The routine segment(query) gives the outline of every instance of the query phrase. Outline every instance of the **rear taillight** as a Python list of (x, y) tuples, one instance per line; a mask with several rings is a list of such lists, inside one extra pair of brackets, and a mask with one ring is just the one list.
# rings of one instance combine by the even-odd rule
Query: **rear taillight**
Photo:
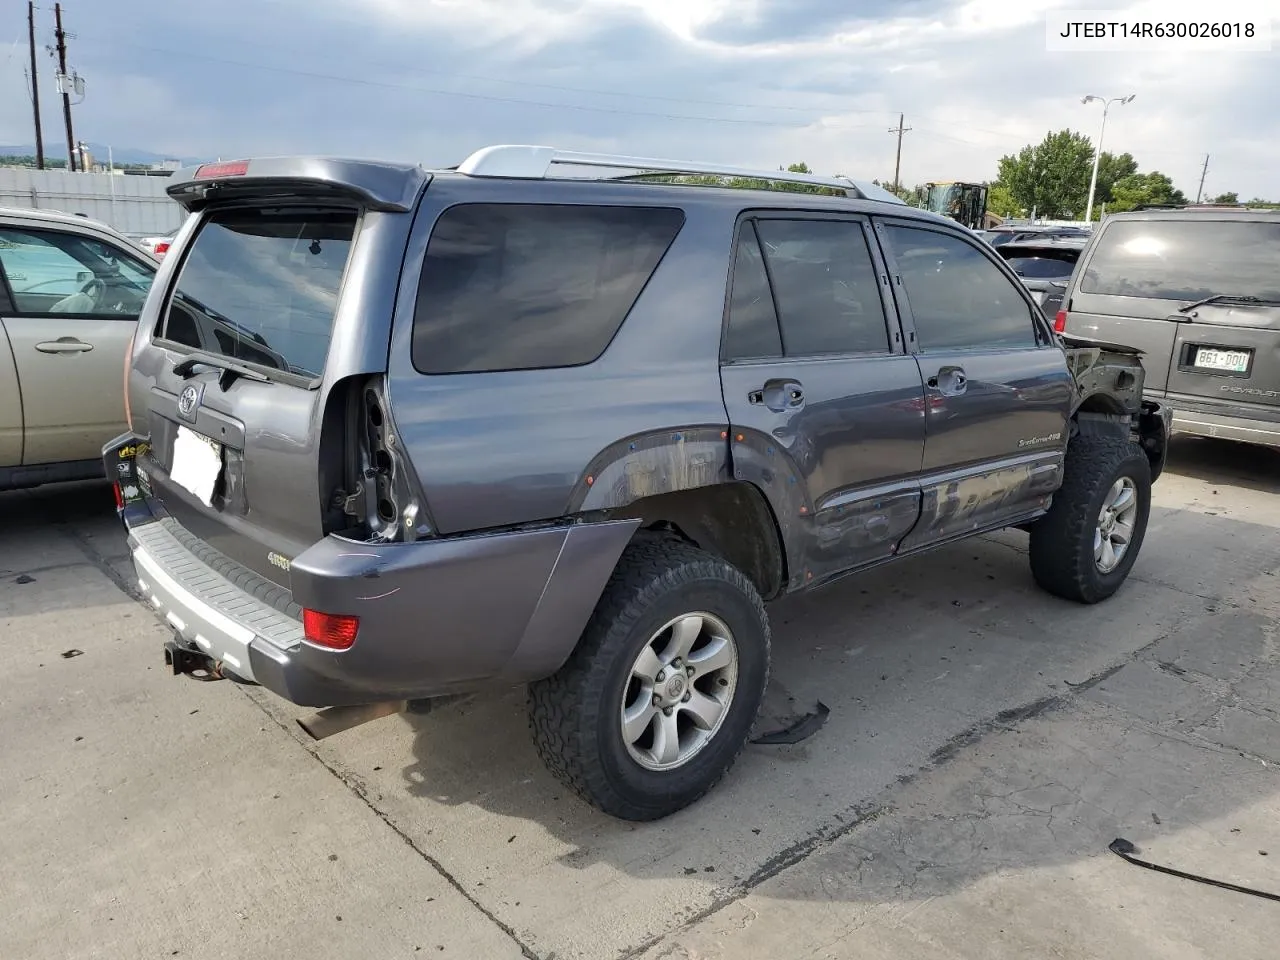
[(1067, 313), (1065, 309), (1060, 309), (1055, 316), (1054, 325), (1054, 331), (1060, 333), (1065, 332), (1067, 318)]
[(117, 481), (112, 484), (117, 511), (123, 510), (124, 506), (124, 499), (121, 487)]
[(166, 242), (161, 242), (156, 244), (155, 244), (153, 252), (156, 257), (162, 257), (167, 252), (170, 247), (170, 243)]
[(359, 618), (354, 616), (329, 614), (307, 609), (303, 609), (304, 638), (313, 645), (332, 650), (345, 650), (350, 648), (355, 641), (359, 625)]
[(209, 163), (201, 165), (194, 174), (194, 179), (204, 179), (246, 175), (248, 168), (248, 161), (240, 161)]

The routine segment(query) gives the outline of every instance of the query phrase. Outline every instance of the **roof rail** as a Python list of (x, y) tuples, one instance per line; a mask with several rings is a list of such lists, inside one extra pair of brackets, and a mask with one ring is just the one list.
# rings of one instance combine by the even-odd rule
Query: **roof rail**
[(455, 168), (459, 173), (474, 177), (545, 179), (554, 177), (553, 167), (557, 165), (632, 172), (613, 175), (617, 179), (644, 174), (700, 175), (735, 177), (820, 186), (839, 189), (856, 198), (905, 204), (898, 196), (871, 182), (841, 176), (827, 177), (781, 170), (761, 170), (711, 163), (568, 151), (545, 146), (507, 144), (485, 147), (473, 153)]

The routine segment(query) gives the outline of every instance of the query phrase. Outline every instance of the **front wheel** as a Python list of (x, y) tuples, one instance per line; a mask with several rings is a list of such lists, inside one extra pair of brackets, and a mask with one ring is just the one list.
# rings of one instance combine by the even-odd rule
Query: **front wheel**
[(625, 550), (572, 656), (554, 676), (529, 685), (529, 715), (535, 745), (550, 771), (594, 806), (613, 816), (632, 821), (658, 820), (693, 803), (715, 785), (740, 755), (759, 710), (769, 673), (770, 633), (761, 598), (744, 575), (725, 561), (679, 540), (668, 539), (634, 543)]
[(1128, 576), (1144, 540), (1151, 504), (1150, 464), (1143, 450), (1134, 442), (1114, 437), (1076, 436), (1069, 445), (1062, 484), (1048, 513), (1033, 525), (1030, 532), (1030, 559), (1033, 576), (1042, 588), (1062, 598), (1090, 604), (1104, 600), (1116, 592)]

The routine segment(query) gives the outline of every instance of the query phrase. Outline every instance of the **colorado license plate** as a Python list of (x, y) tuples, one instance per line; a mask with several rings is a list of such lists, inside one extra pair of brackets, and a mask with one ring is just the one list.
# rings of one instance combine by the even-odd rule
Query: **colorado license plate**
[(1193, 362), (1196, 368), (1238, 373), (1245, 373), (1248, 369), (1251, 351), (1198, 347)]
[(211, 506), (213, 494), (223, 466), (222, 450), (220, 444), (179, 425), (173, 447), (173, 454), (170, 475), (172, 482), (186, 490), (207, 506)]

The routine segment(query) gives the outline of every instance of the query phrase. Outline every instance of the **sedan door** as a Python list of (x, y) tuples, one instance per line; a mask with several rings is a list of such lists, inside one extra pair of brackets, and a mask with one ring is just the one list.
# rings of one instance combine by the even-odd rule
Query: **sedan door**
[(156, 270), (103, 238), (54, 226), (36, 228), (0, 225), (0, 266), (9, 289), (11, 304), (2, 320), (16, 368), (23, 415), (23, 466), (99, 460), (103, 444), (126, 429), (123, 389), (125, 355)]

